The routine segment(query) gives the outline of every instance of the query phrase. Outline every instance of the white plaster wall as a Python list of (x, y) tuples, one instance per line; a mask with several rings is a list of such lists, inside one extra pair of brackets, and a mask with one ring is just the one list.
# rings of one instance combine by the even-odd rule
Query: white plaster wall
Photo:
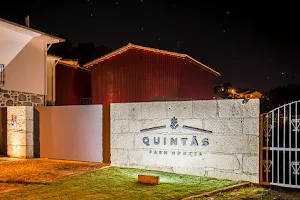
[(17, 91), (25, 92), (45, 95), (45, 68), (46, 64), (45, 43), (41, 40), (33, 38), (4, 69), (5, 77), (5, 81), (3, 89)]
[(5, 75), (4, 82), (5, 80), (4, 87), (1, 89), (16, 91), (45, 95), (45, 68), (46, 64), (45, 43), (43, 40), (39, 39), (23, 34), (3, 28), (0, 28), (0, 63), (5, 65), (4, 71)]
[[(111, 104), (111, 159), (112, 165), (121, 166), (136, 167), (148, 169), (156, 169), (178, 173), (206, 176), (236, 180), (242, 180), (255, 182), (259, 182), (259, 100), (252, 99), (244, 105), (241, 100), (215, 100), (171, 102), (132, 103), (122, 104)], [(168, 141), (165, 145), (161, 143), (157, 145), (152, 143), (148, 146), (143, 143), (143, 138), (146, 137), (152, 138), (157, 137), (170, 139), (177, 137), (179, 142), (181, 137), (188, 138), (189, 143), (194, 135), (197, 139), (200, 146), (181, 145), (183, 144), (172, 145)], [(191, 126), (211, 131), (213, 132), (210, 134), (182, 128), (182, 125)], [(166, 125), (166, 128), (147, 132), (140, 132), (140, 129)], [(171, 118), (177, 117), (179, 126), (177, 129), (170, 128)], [(200, 143), (203, 138), (207, 138), (209, 142), (209, 146), (202, 146)]]
[(37, 108), (40, 118), (40, 157), (49, 158), (96, 162), (102, 162), (102, 105), (90, 105), (88, 106), (60, 106), (38, 107)]
[(32, 38), (31, 36), (20, 33), (1, 27), (0, 28), (0, 64), (4, 64), (6, 67), (11, 61), (24, 47)]

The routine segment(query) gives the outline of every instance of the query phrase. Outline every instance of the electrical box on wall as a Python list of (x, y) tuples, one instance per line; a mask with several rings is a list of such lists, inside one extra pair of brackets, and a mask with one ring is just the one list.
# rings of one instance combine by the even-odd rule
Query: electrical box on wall
[(13, 126), (17, 126), (17, 116), (16, 115), (12, 115), (12, 124)]

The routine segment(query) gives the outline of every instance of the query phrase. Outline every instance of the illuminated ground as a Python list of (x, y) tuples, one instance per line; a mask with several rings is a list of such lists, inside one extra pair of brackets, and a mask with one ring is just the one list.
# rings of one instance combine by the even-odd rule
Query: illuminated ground
[(0, 161), (0, 193), (13, 190), (14, 189), (18, 189), (26, 185), (37, 184), (41, 184), (53, 181), (63, 177), (81, 173), (101, 168), (104, 164), (95, 163), (79, 162), (58, 160), (46, 159), (25, 159), (27, 160), (19, 159), (14, 159), (2, 157), (1, 156)]
[[(175, 199), (180, 199), (189, 196), (220, 188), (239, 183), (234, 181), (212, 179), (212, 178), (183, 175), (154, 171), (150, 171), (134, 169), (111, 167), (64, 178), (56, 181), (45, 184), (38, 184), (28, 185), (19, 190), (16, 190), (12, 192), (4, 193), (0, 198), (9, 199), (92, 199), (116, 199), (120, 200), (125, 199), (149, 199), (153, 200), (160, 199), (166, 199), (170, 200)], [(160, 175), (160, 184), (155, 186), (151, 185), (142, 185), (137, 182), (137, 176), (139, 173), (156, 175)]]

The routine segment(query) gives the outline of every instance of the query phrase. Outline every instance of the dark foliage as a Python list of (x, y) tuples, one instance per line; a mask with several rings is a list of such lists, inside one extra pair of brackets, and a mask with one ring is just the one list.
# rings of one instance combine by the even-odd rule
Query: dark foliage
[[(64, 59), (78, 59), (80, 66), (89, 62), (106, 54), (111, 52), (112, 50), (102, 45), (97, 46), (93, 43), (84, 43), (82, 42), (77, 44), (77, 46), (73, 46), (72, 42), (67, 39), (66, 40), (65, 42), (56, 44), (51, 47), (49, 51), (49, 54), (53, 54), (59, 56), (60, 56)], [(60, 37), (64, 38), (64, 35)]]
[(289, 85), (282, 87), (278, 87), (270, 90), (265, 94), (263, 99), (261, 101), (261, 113), (264, 113), (269, 111), (279, 106), (295, 101), (300, 100), (300, 86), (298, 85)]

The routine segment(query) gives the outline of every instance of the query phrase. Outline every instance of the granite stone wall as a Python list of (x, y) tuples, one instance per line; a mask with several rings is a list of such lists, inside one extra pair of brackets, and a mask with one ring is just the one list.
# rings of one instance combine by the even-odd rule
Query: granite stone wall
[(197, 101), (163, 102), (131, 103), (111, 104), (111, 161), (112, 165), (161, 170), (170, 172), (237, 180), (249, 181), (259, 183), (259, 100), (252, 99), (245, 103), (241, 100), (209, 100)]
[(20, 158), (34, 158), (34, 124), (33, 107), (19, 106), (13, 106), (11, 107), (7, 107), (7, 153), (9, 157)]
[(44, 95), (28, 93), (15, 91), (0, 90), (0, 106), (35, 106), (44, 105)]

